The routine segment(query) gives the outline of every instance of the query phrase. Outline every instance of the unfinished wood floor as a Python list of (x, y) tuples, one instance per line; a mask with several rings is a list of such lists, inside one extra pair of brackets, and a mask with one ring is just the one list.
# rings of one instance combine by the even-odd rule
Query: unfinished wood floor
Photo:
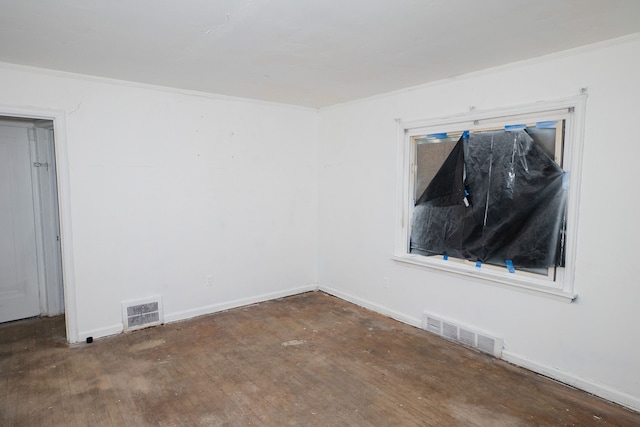
[(640, 415), (532, 373), (443, 340), (428, 333), (384, 317), (317, 291), (190, 320), (112, 337), (69, 348), (64, 342), (64, 320), (60, 318), (21, 321), (0, 326), (0, 426), (130, 426), (147, 425), (170, 426), (401, 426), (640, 426)]

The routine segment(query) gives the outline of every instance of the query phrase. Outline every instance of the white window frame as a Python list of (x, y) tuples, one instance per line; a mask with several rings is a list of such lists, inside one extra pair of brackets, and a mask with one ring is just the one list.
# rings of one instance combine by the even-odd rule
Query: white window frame
[[(465, 114), (421, 120), (403, 121), (397, 118), (398, 130), (398, 168), (396, 238), (394, 260), (433, 271), (476, 279), (481, 283), (498, 286), (569, 302), (574, 300), (577, 296), (574, 284), (580, 185), (583, 146), (584, 124), (587, 94), (579, 96), (512, 107), (482, 111), (471, 109)], [(565, 266), (557, 268), (555, 282), (546, 277), (522, 272), (509, 273), (506, 269), (483, 265), (478, 269), (474, 263), (434, 256), (430, 257), (409, 253), (409, 244), (414, 206), (415, 163), (416, 149), (413, 136), (447, 132), (482, 129), (492, 125), (497, 126), (535, 121), (557, 120), (566, 119), (563, 153), (563, 169), (568, 172), (569, 180), (565, 250)]]

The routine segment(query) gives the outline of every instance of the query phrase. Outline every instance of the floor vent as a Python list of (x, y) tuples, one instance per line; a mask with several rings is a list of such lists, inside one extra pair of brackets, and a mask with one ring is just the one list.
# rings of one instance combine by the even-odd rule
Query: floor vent
[(502, 356), (503, 343), (503, 339), (487, 333), (459, 324), (425, 312), (422, 321), (422, 329), (440, 336), (447, 339), (492, 355), (498, 358)]
[(151, 297), (146, 299), (131, 301), (126, 301), (122, 303), (123, 327), (124, 331), (129, 331), (162, 324), (163, 320), (162, 301), (161, 297)]

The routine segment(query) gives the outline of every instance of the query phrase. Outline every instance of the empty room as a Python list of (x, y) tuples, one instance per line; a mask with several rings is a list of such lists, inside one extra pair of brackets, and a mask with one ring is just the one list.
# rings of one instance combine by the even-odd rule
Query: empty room
[(640, 342), (635, 327), (640, 324), (640, 267), (633, 248), (640, 239), (635, 171), (640, 153), (635, 123), (640, 115), (640, 2), (636, 0), (135, 0), (0, 0), (0, 426), (250, 426), (640, 426)]

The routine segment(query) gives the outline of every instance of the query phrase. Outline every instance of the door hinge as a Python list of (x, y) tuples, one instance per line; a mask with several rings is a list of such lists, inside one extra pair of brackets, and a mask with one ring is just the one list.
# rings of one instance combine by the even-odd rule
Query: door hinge
[(33, 165), (35, 167), (47, 167), (48, 169), (48, 163), (34, 162)]

